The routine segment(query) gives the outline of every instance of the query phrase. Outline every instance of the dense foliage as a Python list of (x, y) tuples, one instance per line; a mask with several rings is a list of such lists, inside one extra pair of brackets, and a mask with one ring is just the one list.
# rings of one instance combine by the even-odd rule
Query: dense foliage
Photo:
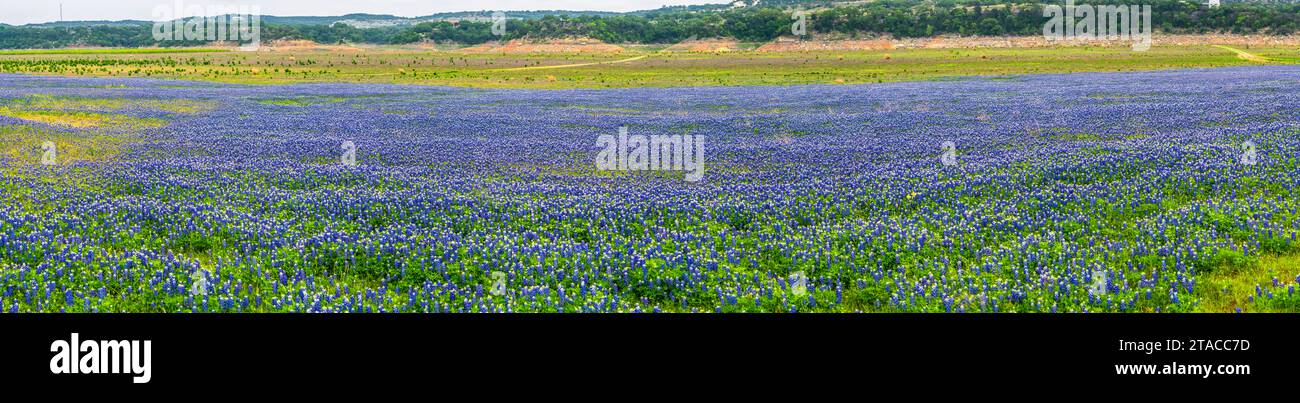
[[(540, 18), (531, 13), (510, 21), (505, 39), (587, 37), (615, 43), (673, 43), (692, 38), (730, 37), (746, 41), (766, 41), (790, 33), (792, 14), (800, 8), (767, 6), (731, 9), (687, 8), (667, 8), (658, 11), (621, 14), (548, 15)], [(920, 2), (916, 0), (884, 0), (869, 3), (818, 8), (810, 7), (821, 3), (795, 2), (808, 9), (810, 33), (843, 36), (891, 35), (895, 37), (921, 37), (937, 35), (1041, 35), (1044, 21), (1041, 4), (1058, 4), (1018, 0), (948, 0)], [(1300, 29), (1300, 3), (1230, 3), (1217, 8), (1180, 0), (1156, 0), (1140, 2), (1153, 5), (1157, 33), (1205, 33), (1210, 32), (1291, 34)], [(351, 42), (356, 43), (397, 44), (425, 41), (474, 44), (501, 39), (491, 34), (491, 23), (480, 19), (428, 22), (411, 25), (361, 29), (341, 24), (290, 24), (284, 19), (264, 24), (264, 39), (305, 39), (323, 43)], [(180, 42), (154, 43), (147, 24), (121, 26), (27, 27), (0, 26), (0, 48), (45, 48), (69, 46), (117, 46), (121, 47), (198, 45), (202, 42)], [(1099, 0), (1078, 4), (1136, 4), (1115, 0)]]

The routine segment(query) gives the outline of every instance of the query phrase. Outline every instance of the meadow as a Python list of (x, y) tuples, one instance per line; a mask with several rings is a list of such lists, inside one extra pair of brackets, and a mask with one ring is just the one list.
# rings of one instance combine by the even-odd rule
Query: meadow
[(1300, 49), (1287, 46), (1226, 48), (1211, 46), (1156, 46), (1145, 52), (1134, 52), (1125, 46), (930, 49), (834, 51), (756, 51), (745, 46), (729, 52), (675, 52), (663, 46), (638, 45), (619, 52), (472, 53), (461, 50), (389, 47), (369, 48), (328, 47), (258, 52), (234, 52), (217, 49), (85, 49), (0, 52), (0, 72), (66, 76), (165, 78), (243, 84), (327, 83), (332, 82), (472, 87), (545, 89), (854, 84), (950, 79), (960, 77), (1052, 73), (1127, 71), (1243, 66), (1263, 64), (1293, 64), (1300, 61)]
[[(636, 75), (615, 64), (474, 78), (477, 70), (608, 59), (589, 55), (550, 60), (461, 57), (438, 61), (385, 56), (345, 70), (346, 55), (299, 58), (288, 66), (242, 53), (161, 56), (176, 63), (160, 68), (158, 55), (48, 56), (77, 62), (2, 66), (47, 66), (36, 73), (201, 78), (197, 81), (0, 75), (0, 305), (8, 312), (1298, 312), (1300, 229), (1300, 66), (1261, 66), (1133, 72), (1018, 75), (870, 84), (921, 73), (907, 68), (852, 76), (812, 74), (842, 61), (728, 56), (732, 74), (671, 74), (696, 55), (643, 59)], [(698, 135), (707, 139), (704, 180), (690, 183), (680, 172), (611, 172), (595, 170), (596, 138), (622, 128), (633, 134)], [(448, 63), (465, 76), (430, 78), (356, 78), (362, 83), (301, 83), (269, 86), (246, 83), (317, 68), (353, 72), (390, 69), (391, 64)], [(1152, 49), (1148, 56), (1104, 55), (1144, 66), (1249, 65), (1230, 51)], [(1022, 50), (1006, 50), (1010, 63), (928, 64), (928, 70), (958, 69), (964, 74), (1096, 67), (1096, 59), (1040, 64)], [(998, 58), (999, 50), (960, 51), (847, 54), (842, 65), (903, 63), (914, 58)], [(369, 82), (519, 86), (519, 78), (555, 74), (556, 78), (522, 87), (662, 85), (669, 88), (535, 90), (392, 85)], [(800, 86), (678, 87), (689, 84), (764, 84), (768, 78)], [(57, 144), (57, 165), (42, 165), (46, 140)], [(773, 74), (771, 62), (795, 72)], [(123, 73), (133, 59), (141, 72)], [(253, 67), (267, 75), (235, 73)]]

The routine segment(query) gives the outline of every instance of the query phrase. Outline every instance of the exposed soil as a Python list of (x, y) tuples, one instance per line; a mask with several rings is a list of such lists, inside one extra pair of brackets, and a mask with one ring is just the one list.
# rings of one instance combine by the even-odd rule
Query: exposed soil
[(699, 53), (726, 52), (740, 49), (740, 45), (738, 41), (730, 39), (706, 39), (704, 40), (691, 40), (672, 45), (664, 49), (664, 51), (671, 52), (694, 52)]
[(560, 40), (538, 41), (514, 40), (503, 43), (486, 43), (456, 50), (465, 53), (503, 53), (507, 54), (550, 53), (617, 53), (625, 51), (623, 47), (606, 43), (593, 39), (578, 38)]
[(851, 50), (884, 50), (893, 49), (897, 47), (894, 41), (887, 39), (864, 39), (826, 40), (813, 39), (809, 40), (798, 40), (793, 38), (783, 37), (763, 45), (755, 50), (762, 52), (820, 51)]
[(262, 49), (269, 51), (300, 52), (342, 52), (347, 53), (364, 51), (362, 48), (348, 45), (325, 45), (307, 40), (277, 40), (263, 44)]

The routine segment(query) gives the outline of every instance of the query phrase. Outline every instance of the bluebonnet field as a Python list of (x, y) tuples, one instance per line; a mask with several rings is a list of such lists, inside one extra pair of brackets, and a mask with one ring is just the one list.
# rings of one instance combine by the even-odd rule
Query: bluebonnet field
[[(246, 86), (125, 79), (83, 79), (0, 75), (0, 102), (38, 98), (120, 100), (112, 113), (167, 123), (119, 132), (0, 117), (0, 125), (61, 134), (73, 147), (81, 133), (125, 139), (112, 155), (62, 160), (56, 167), (36, 164), (40, 143), (14, 145), (0, 167), (0, 304), (5, 312), (591, 312), (1182, 312), (1202, 310), (1210, 293), (1201, 279), (1261, 264), (1260, 258), (1294, 255), (1300, 230), (1300, 139), (1300, 67), (1262, 67), (1134, 73), (1054, 75), (879, 85), (535, 91), (360, 85)], [(616, 133), (623, 125), (633, 134), (695, 134), (707, 137), (704, 180), (688, 183), (679, 172), (598, 172), (594, 166), (597, 135)], [(1249, 303), (1278, 310), (1300, 310), (1295, 277), (1260, 283)], [(216, 105), (193, 113), (169, 113), (131, 105), (185, 100)], [(357, 167), (340, 163), (344, 141), (355, 142)], [(941, 164), (944, 140), (956, 144), (953, 166)], [(1248, 164), (1244, 141), (1257, 145)], [(83, 111), (96, 112), (96, 102), (80, 102)]]

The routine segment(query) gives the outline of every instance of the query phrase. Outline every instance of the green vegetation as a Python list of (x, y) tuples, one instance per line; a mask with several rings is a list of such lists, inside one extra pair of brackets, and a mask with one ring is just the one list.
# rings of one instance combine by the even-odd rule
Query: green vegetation
[[(262, 40), (303, 39), (324, 43), (409, 44), (419, 42), (477, 44), (501, 39), (589, 37), (612, 43), (676, 43), (692, 38), (734, 38), (744, 41), (767, 41), (789, 33), (792, 14), (798, 9), (808, 10), (809, 33), (858, 37), (865, 36), (924, 37), (939, 35), (1042, 35), (1043, 2), (1034, 0), (884, 0), (851, 4), (834, 4), (824, 1), (792, 1), (764, 2), (759, 6), (730, 9), (714, 7), (670, 8), (655, 11), (623, 14), (560, 12), (544, 15), (512, 13), (510, 27), (504, 38), (493, 36), (490, 22), (480, 19), (448, 19), (364, 29), (317, 18), (300, 21), (284, 18), (268, 18), (263, 27)], [(1287, 35), (1300, 31), (1300, 4), (1230, 3), (1211, 9), (1198, 2), (1172, 0), (1143, 1), (1152, 6), (1158, 33), (1225, 33)], [(55, 48), (74, 46), (143, 47), (156, 46), (200, 46), (204, 41), (155, 42), (148, 22), (77, 26), (49, 25), (18, 27), (0, 26), (0, 49)], [(1118, 0), (1097, 0), (1086, 4), (1129, 4)]]
[(301, 107), (315, 105), (341, 102), (345, 100), (344, 98), (334, 97), (296, 97), (294, 98), (275, 98), (259, 100), (258, 102), (262, 104), (271, 105), (290, 106)]
[(117, 111), (135, 108), (141, 109), (184, 114), (201, 112), (211, 110), (217, 106), (213, 102), (182, 99), (161, 100), (157, 99), (97, 98), (73, 96), (55, 96), (40, 94), (0, 102), (0, 108), (28, 110), (81, 111)]
[(1300, 312), (1300, 294), (1256, 301), (1256, 285), (1267, 290), (1275, 278), (1283, 281), (1297, 278), (1300, 273), (1300, 256), (1291, 255), (1269, 256), (1259, 259), (1249, 259), (1234, 251), (1236, 256), (1215, 255), (1215, 259), (1224, 259), (1216, 269), (1199, 278), (1204, 285), (1197, 288), (1201, 303), (1197, 308), (1203, 312), (1232, 312), (1239, 307), (1246, 312)]
[(35, 94), (24, 97), (0, 101), (0, 115), (23, 120), (27, 124), (0, 124), (0, 137), (6, 140), (0, 147), (0, 158), (33, 164), (39, 161), (42, 144), (47, 141), (55, 143), (60, 161), (65, 163), (83, 161), (101, 161), (118, 154), (124, 145), (136, 140), (144, 130), (162, 127), (169, 123), (165, 119), (135, 116), (132, 111), (160, 111), (178, 115), (193, 114), (212, 110), (216, 105), (211, 102), (184, 100), (68, 97)]
[(113, 54), (145, 54), (168, 53), (205, 53), (228, 52), (228, 49), (208, 48), (66, 48), (62, 49), (35, 49), (13, 50), (0, 50), (0, 56), (25, 55), (90, 55)]
[(658, 52), (493, 54), (424, 51), (398, 48), (379, 48), (362, 52), (238, 52), (185, 54), (145, 53), (102, 54), (91, 57), (64, 54), (0, 55), (0, 73), (24, 73), (66, 76), (165, 78), (251, 84), (274, 84), (315, 82), (385, 83), (496, 88), (532, 88), (547, 89), (757, 85), (850, 84), (927, 80), (953, 77), (1108, 71), (1130, 71), (1291, 63), (1278, 56), (1300, 52), (1297, 48), (1243, 49), (1271, 57), (1266, 61), (1247, 60), (1228, 49), (1209, 46), (1157, 46), (1146, 52), (1132, 52), (1127, 46), (1106, 47), (1073, 47), (771, 52), (745, 51), (710, 53)]
[(47, 141), (55, 143), (60, 163), (73, 163), (83, 161), (104, 161), (118, 154), (124, 145), (135, 137), (120, 133), (108, 134), (104, 132), (81, 132), (67, 131), (28, 125), (0, 125), (0, 136), (6, 140), (0, 147), (0, 159), (7, 159), (24, 164), (37, 164), (40, 160), (42, 152), (42, 144)]

